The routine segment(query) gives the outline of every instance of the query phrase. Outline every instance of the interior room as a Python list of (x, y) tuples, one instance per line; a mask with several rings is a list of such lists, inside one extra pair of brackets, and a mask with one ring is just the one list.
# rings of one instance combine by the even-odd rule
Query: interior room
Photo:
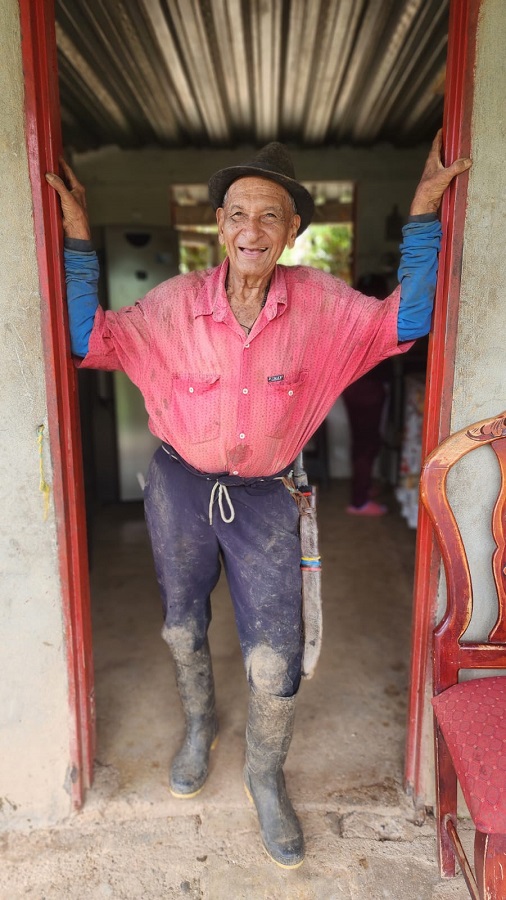
[[(445, 85), (447, 3), (331, 3), (294, 0), (270, 4), (224, 2), (107, 4), (56, 0), (56, 20), (63, 140), (66, 156), (86, 188), (94, 242), (101, 264), (100, 294), (102, 305), (115, 310), (136, 300), (161, 281), (198, 265), (213, 266), (220, 261), (205, 186), (209, 175), (272, 139), (287, 142), (299, 177), (315, 194), (318, 226), (347, 226), (349, 239), (337, 275), (354, 284), (363, 276), (379, 272), (392, 291), (395, 286), (402, 226), (431, 141), (441, 123)], [(397, 863), (404, 896), (415, 869), (430, 873), (431, 838), (423, 832), (425, 811), (415, 810), (403, 789), (417, 514), (427, 342), (421, 339), (408, 354), (395, 360), (385, 378), (381, 447), (374, 466), (373, 503), (387, 507), (384, 516), (350, 515), (350, 429), (345, 405), (340, 398), (304, 452), (309, 479), (317, 486), (319, 531), (323, 569), (324, 649), (314, 678), (302, 684), (296, 732), (286, 770), (295, 806), (305, 818), (309, 846), (327, 848), (318, 858), (322, 897), (333, 879), (340, 837), (376, 842), (378, 855), (357, 855), (358, 882), (364, 891), (390, 868), (389, 847), (422, 834), (422, 855)], [(193, 855), (201, 825), (212, 853), (245, 862), (252, 842), (261, 851), (242, 785), (247, 686), (226, 582), (222, 577), (212, 599), (213, 619), (210, 631), (221, 733), (205, 791), (183, 809), (167, 790), (167, 768), (184, 730), (170, 655), (161, 637), (161, 611), (141, 501), (147, 464), (159, 442), (149, 433), (141, 396), (122, 373), (79, 372), (79, 389), (92, 617), (96, 707), (95, 773), (83, 810), (84, 819), (131, 817), (134, 810), (150, 817), (187, 818), (186, 846)], [(192, 855), (192, 878), (180, 878), (192, 888), (201, 863)], [(214, 897), (224, 875), (218, 865)], [(173, 845), (175, 869), (181, 846)]]

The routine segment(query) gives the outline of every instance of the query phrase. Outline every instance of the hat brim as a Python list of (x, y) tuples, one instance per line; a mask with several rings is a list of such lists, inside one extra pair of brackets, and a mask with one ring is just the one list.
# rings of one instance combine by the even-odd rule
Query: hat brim
[(232, 183), (241, 178), (248, 177), (264, 178), (278, 183), (288, 191), (294, 199), (301, 223), (296, 236), (298, 236), (304, 232), (311, 222), (314, 214), (314, 202), (309, 192), (299, 183), (290, 177), (255, 166), (242, 165), (230, 167), (220, 170), (211, 177), (208, 183), (210, 201), (215, 211), (221, 207), (226, 192)]

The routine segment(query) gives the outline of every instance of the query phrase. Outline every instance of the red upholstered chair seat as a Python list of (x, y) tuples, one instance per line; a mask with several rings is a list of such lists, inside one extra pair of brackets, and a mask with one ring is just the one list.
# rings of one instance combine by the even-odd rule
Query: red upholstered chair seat
[(460, 683), (447, 689), (432, 700), (434, 711), (449, 750), (469, 811), (477, 829), (488, 834), (506, 834), (506, 676), (494, 676)]

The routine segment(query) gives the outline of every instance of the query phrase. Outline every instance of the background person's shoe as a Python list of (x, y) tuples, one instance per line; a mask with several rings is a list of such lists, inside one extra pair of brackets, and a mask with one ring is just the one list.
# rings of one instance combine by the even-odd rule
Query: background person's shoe
[(357, 516), (378, 517), (385, 515), (388, 511), (388, 507), (371, 500), (361, 506), (357, 507), (350, 505), (346, 507), (346, 513)]

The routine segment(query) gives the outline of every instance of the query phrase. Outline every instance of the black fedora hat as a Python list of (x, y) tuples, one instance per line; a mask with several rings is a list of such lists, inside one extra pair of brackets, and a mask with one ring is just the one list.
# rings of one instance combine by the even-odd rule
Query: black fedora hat
[(311, 221), (314, 213), (314, 203), (310, 194), (301, 184), (296, 181), (294, 167), (290, 156), (285, 146), (278, 142), (271, 142), (260, 149), (252, 159), (240, 165), (228, 167), (220, 170), (211, 177), (208, 184), (210, 202), (215, 210), (221, 207), (225, 193), (233, 182), (242, 177), (262, 177), (276, 182), (286, 189), (294, 199), (301, 222), (298, 232), (298, 236), (307, 228)]

